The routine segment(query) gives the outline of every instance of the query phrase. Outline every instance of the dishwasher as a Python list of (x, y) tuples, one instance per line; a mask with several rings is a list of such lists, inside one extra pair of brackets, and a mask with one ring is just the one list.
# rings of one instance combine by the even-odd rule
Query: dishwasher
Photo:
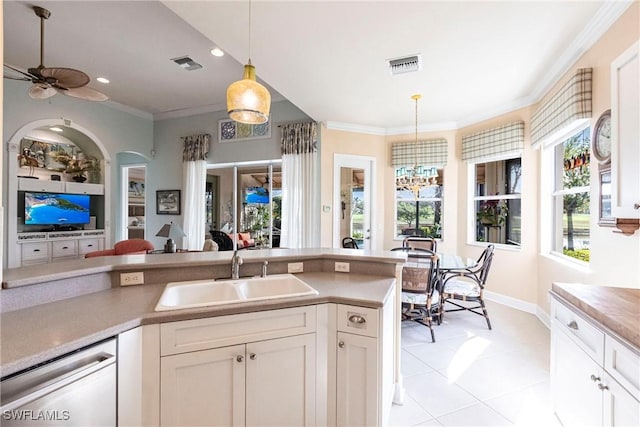
[(55, 359), (27, 370), (3, 378), (0, 384), (0, 423), (3, 427), (16, 426), (116, 426), (116, 339), (113, 338)]

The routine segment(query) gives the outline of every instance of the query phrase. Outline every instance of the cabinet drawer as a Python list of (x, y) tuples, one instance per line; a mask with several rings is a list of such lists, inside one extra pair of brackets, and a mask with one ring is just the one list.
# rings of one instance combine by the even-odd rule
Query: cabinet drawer
[(58, 241), (52, 241), (52, 258), (67, 257), (76, 257), (78, 253), (77, 247), (78, 243), (77, 240), (62, 240)]
[(595, 361), (602, 366), (604, 359), (604, 332), (595, 327), (584, 318), (556, 300), (553, 300), (552, 309), (552, 321), (559, 330), (566, 334)]
[(79, 240), (79, 254), (85, 254), (94, 251), (101, 250), (102, 245), (101, 243), (102, 239), (96, 238), (91, 239), (83, 239)]
[(60, 181), (51, 181), (36, 179), (18, 178), (18, 190), (21, 191), (53, 192), (64, 192), (64, 182)]
[(640, 355), (629, 348), (617, 340), (605, 334), (605, 355), (604, 366), (605, 370), (629, 392), (636, 400), (640, 400)]
[(71, 182), (65, 182), (65, 188), (67, 193), (82, 194), (104, 195), (104, 185), (102, 184), (81, 183)]
[(48, 260), (49, 256), (49, 242), (34, 242), (32, 243), (26, 243), (22, 244), (22, 260), (27, 261)]
[(378, 309), (373, 309), (347, 305), (338, 305), (337, 310), (337, 327), (338, 331), (373, 337), (377, 337), (379, 324), (378, 317)]
[(161, 325), (161, 356), (201, 350), (213, 348), (301, 334), (312, 333), (316, 331), (316, 306), (307, 306), (286, 309), (257, 312), (167, 323)]

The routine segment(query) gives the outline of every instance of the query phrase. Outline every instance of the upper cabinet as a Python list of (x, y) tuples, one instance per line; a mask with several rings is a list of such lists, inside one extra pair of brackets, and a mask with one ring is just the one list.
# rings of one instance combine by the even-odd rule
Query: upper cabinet
[(617, 226), (626, 234), (632, 234), (640, 225), (640, 73), (640, 41), (638, 41), (617, 58), (611, 65), (612, 157), (612, 214), (617, 220)]

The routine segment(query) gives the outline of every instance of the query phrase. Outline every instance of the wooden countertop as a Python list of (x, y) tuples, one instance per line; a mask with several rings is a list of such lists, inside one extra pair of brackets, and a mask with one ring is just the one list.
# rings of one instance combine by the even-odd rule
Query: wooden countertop
[(598, 323), (602, 325), (640, 350), (640, 289), (608, 287), (575, 283), (553, 283), (551, 293), (560, 297), (573, 306), (584, 313)]

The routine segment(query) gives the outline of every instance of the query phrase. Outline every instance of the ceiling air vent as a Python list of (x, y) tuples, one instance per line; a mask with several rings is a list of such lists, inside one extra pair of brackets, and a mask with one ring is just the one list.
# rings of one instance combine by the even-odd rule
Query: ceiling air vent
[(189, 71), (197, 70), (198, 69), (202, 68), (202, 66), (194, 61), (190, 57), (186, 56), (182, 56), (184, 57), (180, 57), (171, 59), (173, 61), (181, 67)]
[(418, 55), (413, 55), (404, 57), (391, 59), (387, 60), (389, 68), (391, 74), (394, 75), (418, 71), (421, 70), (421, 54), (416, 54)]

